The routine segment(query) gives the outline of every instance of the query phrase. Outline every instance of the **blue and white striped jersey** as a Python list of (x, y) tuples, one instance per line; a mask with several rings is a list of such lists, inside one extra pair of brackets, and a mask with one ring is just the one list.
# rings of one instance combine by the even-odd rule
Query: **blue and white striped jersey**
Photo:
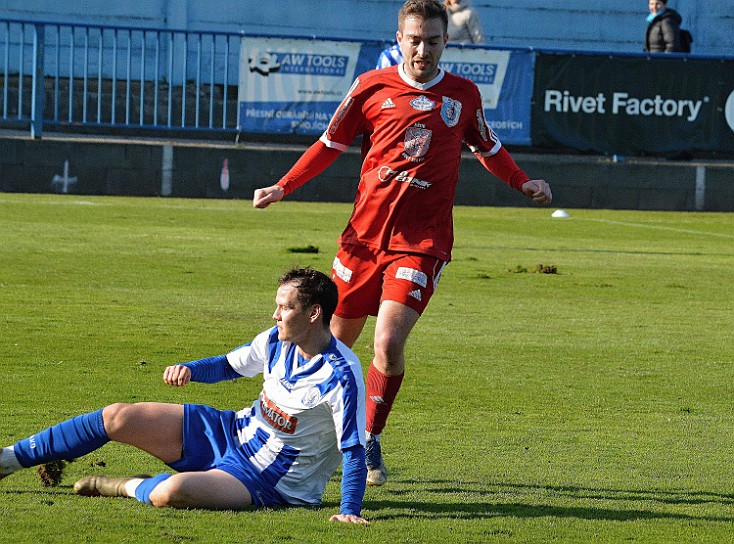
[(400, 49), (398, 44), (395, 44), (390, 47), (382, 51), (379, 57), (376, 65), (376, 69), (380, 69), (399, 64), (403, 61), (402, 53)]
[(324, 352), (309, 361), (300, 356), (296, 344), (278, 341), (278, 331), (276, 327), (260, 334), (251, 342), (229, 353), (227, 360), (232, 369), (242, 376), (251, 377), (263, 372), (264, 382), (260, 398), (250, 407), (238, 412), (238, 440), (251, 453), (250, 460), (258, 470), (277, 481), (274, 488), (292, 504), (319, 504), (328, 480), (342, 461), (340, 450), (365, 443), (365, 387), (359, 360), (349, 348), (335, 338)]

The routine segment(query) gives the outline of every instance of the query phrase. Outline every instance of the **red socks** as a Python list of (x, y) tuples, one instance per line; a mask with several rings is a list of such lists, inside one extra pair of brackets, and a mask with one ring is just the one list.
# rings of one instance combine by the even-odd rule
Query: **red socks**
[(381, 373), (372, 363), (368, 370), (366, 382), (367, 384), (367, 399), (366, 403), (367, 413), (367, 421), (366, 430), (372, 434), (380, 434), (384, 428), (389, 414), (396, 396), (400, 388), (404, 375), (388, 376)]

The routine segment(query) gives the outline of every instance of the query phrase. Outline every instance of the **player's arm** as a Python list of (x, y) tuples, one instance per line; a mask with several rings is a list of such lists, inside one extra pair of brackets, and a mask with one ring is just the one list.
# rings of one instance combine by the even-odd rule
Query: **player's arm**
[(229, 363), (226, 355), (221, 355), (175, 365), (165, 368), (163, 379), (166, 384), (174, 386), (183, 386), (192, 381), (206, 383), (215, 383), (226, 380), (233, 380), (242, 376), (233, 369)]
[(519, 166), (515, 162), (511, 155), (504, 147), (500, 147), (496, 153), (489, 156), (485, 156), (480, 153), (475, 154), (483, 166), (494, 175), (510, 186), (518, 190), (538, 204), (543, 205), (549, 205), (552, 200), (552, 195), (550, 187), (545, 180), (531, 180)]
[(279, 201), (305, 183), (325, 170), (337, 157), (341, 151), (327, 146), (319, 140), (312, 145), (299, 159), (289, 171), (276, 185), (255, 190), (252, 205), (256, 208), (265, 208), (271, 204)]
[(329, 521), (338, 521), (351, 523), (368, 524), (367, 520), (361, 517), (361, 508), (366, 486), (366, 480), (367, 472), (364, 448), (361, 444), (343, 449), (342, 477), (341, 486), (341, 500), (340, 513), (331, 517)]

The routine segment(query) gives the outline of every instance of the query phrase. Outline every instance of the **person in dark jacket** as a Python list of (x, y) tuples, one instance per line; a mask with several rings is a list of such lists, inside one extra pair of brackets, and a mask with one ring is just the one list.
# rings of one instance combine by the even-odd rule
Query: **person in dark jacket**
[(645, 51), (650, 52), (683, 52), (680, 35), (680, 26), (682, 21), (682, 17), (679, 13), (672, 9), (667, 7), (667, 0), (649, 0), (649, 9), (650, 13), (647, 18), (648, 24), (645, 42)]

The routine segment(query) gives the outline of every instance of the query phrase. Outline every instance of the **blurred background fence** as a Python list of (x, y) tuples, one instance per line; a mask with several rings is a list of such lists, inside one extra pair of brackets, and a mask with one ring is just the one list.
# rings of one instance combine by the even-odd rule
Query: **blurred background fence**
[[(266, 35), (103, 24), (81, 24), (0, 18), (0, 191), (29, 191), (60, 190), (93, 194), (123, 194), (234, 197), (246, 198), (264, 179), (281, 176), (318, 131), (280, 135), (265, 123), (260, 133), (242, 132), (241, 111), (257, 110), (258, 102), (242, 102), (243, 85), (286, 76), (254, 70), (244, 45), (288, 41), (295, 52), (310, 42), (332, 45), (340, 40), (360, 49), (352, 77), (371, 67), (380, 49), (391, 41)], [(734, 57), (718, 54), (680, 55), (502, 47), (497, 44), (465, 48), (453, 46), (445, 58), (469, 59), (462, 67), (496, 70), (501, 63), (480, 60), (504, 53), (508, 77), (499, 84), (503, 100), (515, 103), (523, 118), (493, 125), (505, 142), (529, 153), (519, 161), (531, 176), (555, 178), (554, 193), (569, 207), (705, 210), (734, 211)], [(293, 198), (349, 201), (359, 157), (344, 156), (349, 168), (332, 170), (323, 175), (338, 191), (314, 183)], [(484, 174), (470, 161), (463, 170), (468, 186), (457, 194), (457, 202), (471, 204), (524, 205), (514, 194), (474, 186)], [(51, 133), (102, 138), (94, 142), (41, 141)], [(519, 125), (526, 139), (512, 140), (510, 129)], [(209, 143), (206, 150), (189, 146), (183, 139)], [(153, 136), (153, 142), (129, 143), (123, 139)], [(532, 67), (516, 77), (520, 64)], [(664, 162), (672, 158), (687, 161), (678, 165)], [(707, 163), (691, 163), (694, 154)], [(324, 103), (321, 119), (331, 107)], [(562, 160), (548, 155), (566, 153)], [(648, 156), (657, 162), (637, 160)]]
[(41, 137), (44, 126), (105, 127), (233, 132), (237, 129), (237, 94), (241, 35), (209, 32), (174, 31), (155, 29), (0, 20), (0, 53), (2, 61), (2, 121), (31, 129), (33, 137)]

